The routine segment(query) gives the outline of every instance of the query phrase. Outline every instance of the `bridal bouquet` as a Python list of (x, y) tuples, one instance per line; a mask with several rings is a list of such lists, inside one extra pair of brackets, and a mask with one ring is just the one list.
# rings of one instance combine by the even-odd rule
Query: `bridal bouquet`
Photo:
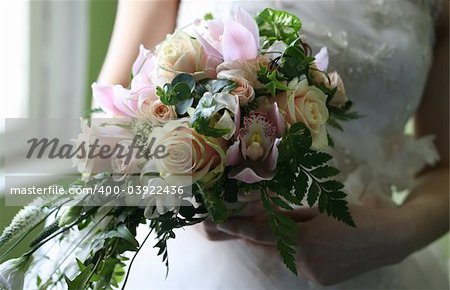
[[(79, 151), (75, 158), (76, 164), (83, 175), (78, 181), (63, 187), (65, 192), (82, 188), (91, 190), (90, 194), (39, 199), (18, 214), (0, 238), (0, 246), (22, 238), (51, 215), (55, 219), (32, 241), (29, 251), (17, 259), (10, 260), (0, 266), (0, 289), (18, 289), (22, 285), (24, 272), (35, 275), (38, 287), (44, 289), (64, 283), (71, 289), (89, 288), (102, 289), (116, 287), (126, 279), (127, 251), (139, 252), (141, 245), (136, 238), (138, 225), (147, 224), (157, 241), (155, 246), (167, 267), (169, 262), (167, 241), (175, 236), (175, 229), (197, 224), (208, 218), (219, 224), (246, 208), (249, 195), (267, 211), (270, 226), (278, 240), (277, 247), (285, 264), (292, 272), (297, 273), (294, 255), (296, 225), (285, 213), (306, 204), (310, 206), (318, 205), (319, 210), (353, 227), (342, 184), (333, 178), (340, 172), (328, 163), (333, 157), (324, 151), (334, 143), (327, 131), (328, 125), (342, 129), (339, 122), (357, 118), (357, 114), (349, 111), (352, 104), (347, 98), (342, 80), (336, 72), (327, 73), (328, 57), (326, 47), (313, 57), (310, 47), (300, 37), (301, 22), (295, 15), (267, 8), (254, 18), (241, 9), (236, 9), (232, 18), (216, 19), (211, 13), (170, 35), (152, 51), (142, 47), (133, 66), (130, 88), (96, 84), (92, 86), (94, 96), (103, 111), (115, 118), (99, 122), (94, 119), (82, 122), (82, 131), (75, 143)], [(44, 262), (41, 251), (48, 243), (57, 243), (64, 253), (47, 276), (38, 272)], [(94, 149), (101, 154), (91, 154)]]

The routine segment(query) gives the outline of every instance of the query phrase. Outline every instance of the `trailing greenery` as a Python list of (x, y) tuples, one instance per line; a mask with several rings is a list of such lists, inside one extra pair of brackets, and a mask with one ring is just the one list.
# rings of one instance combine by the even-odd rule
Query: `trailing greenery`
[(325, 213), (351, 226), (355, 226), (345, 200), (346, 194), (342, 192), (343, 184), (333, 179), (340, 171), (327, 164), (333, 157), (327, 153), (310, 150), (312, 140), (309, 131), (303, 123), (295, 123), (285, 134), (279, 147), (278, 164), (276, 174), (273, 180), (265, 183), (261, 189), (267, 187), (272, 191), (277, 193), (279, 197), (271, 197), (266, 194), (262, 196), (265, 208), (268, 209), (271, 227), (278, 238), (278, 248), (285, 264), (293, 273), (297, 272), (293, 262), (295, 251), (294, 244), (289, 238), (295, 226), (285, 218), (279, 216), (280, 214), (274, 213), (269, 208), (272, 203), (279, 207), (287, 210), (291, 209), (290, 204), (303, 205), (305, 197), (308, 205), (312, 207), (317, 203), (320, 211)]

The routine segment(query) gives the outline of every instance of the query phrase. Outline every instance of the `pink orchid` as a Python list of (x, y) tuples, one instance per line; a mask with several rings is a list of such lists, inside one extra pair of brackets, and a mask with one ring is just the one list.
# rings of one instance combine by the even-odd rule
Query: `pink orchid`
[(241, 8), (237, 8), (235, 11), (234, 19), (218, 20), (215, 19), (206, 21), (207, 30), (202, 33), (197, 32), (198, 41), (200, 42), (208, 56), (214, 58), (226, 61), (241, 60), (249, 60), (254, 59), (258, 56), (259, 42), (259, 32), (257, 24), (250, 14)]
[(252, 111), (249, 116), (244, 117), (243, 126), (239, 131), (238, 137), (235, 143), (227, 150), (226, 157), (226, 166), (235, 166), (228, 175), (229, 178), (236, 179), (250, 184), (266, 180), (270, 180), (273, 178), (278, 156), (278, 150), (277, 146), (284, 131), (285, 125), (276, 103), (273, 104), (265, 103), (264, 106), (259, 108), (259, 111)]

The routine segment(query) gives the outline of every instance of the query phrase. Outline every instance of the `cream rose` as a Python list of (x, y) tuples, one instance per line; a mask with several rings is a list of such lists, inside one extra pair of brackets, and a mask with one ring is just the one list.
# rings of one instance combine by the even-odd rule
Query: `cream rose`
[(194, 183), (199, 182), (206, 186), (212, 183), (223, 174), (224, 167), (225, 151), (219, 139), (207, 139), (196, 133), (193, 129), (188, 126), (186, 118), (169, 122), (162, 127), (154, 128), (150, 136), (155, 138), (154, 147), (163, 146), (164, 150), (163, 158), (155, 158), (153, 163), (156, 170), (170, 185), (190, 185)]
[(329, 115), (326, 105), (326, 95), (321, 90), (314, 86), (309, 86), (307, 80), (298, 81), (298, 79), (294, 79), (288, 84), (290, 90), (281, 95), (276, 99), (280, 109), (284, 111), (286, 123), (291, 124), (299, 122), (304, 123), (310, 130), (312, 137), (312, 149), (324, 149), (328, 144), (326, 125)]
[(176, 75), (180, 73), (192, 73), (197, 80), (215, 75), (215, 68), (207, 68), (208, 59), (203, 48), (199, 42), (185, 33), (178, 30), (173, 34), (167, 36), (166, 40), (157, 46), (156, 49), (157, 78), (156, 83), (164, 83), (171, 82)]

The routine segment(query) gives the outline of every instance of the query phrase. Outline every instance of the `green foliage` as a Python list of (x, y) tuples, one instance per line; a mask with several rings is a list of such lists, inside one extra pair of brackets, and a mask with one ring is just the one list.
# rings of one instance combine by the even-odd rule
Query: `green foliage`
[(212, 190), (208, 190), (202, 189), (200, 185), (196, 185), (196, 191), (200, 196), (203, 204), (208, 212), (215, 223), (222, 223), (228, 219), (235, 211), (227, 208), (224, 198), (221, 195), (223, 187), (220, 187), (220, 185), (216, 186), (216, 191)]
[(213, 20), (214, 18), (213, 14), (211, 12), (209, 12), (207, 13), (203, 16), (204, 21), (205, 20)]
[(364, 117), (356, 112), (352, 111), (351, 111), (353, 104), (351, 101), (347, 101), (345, 105), (342, 107), (335, 107), (331, 106), (328, 108), (329, 110), (330, 115), (328, 120), (327, 123), (331, 126), (341, 131), (343, 131), (343, 126), (342, 128), (341, 122), (343, 122), (362, 118)]
[(293, 220), (276, 210), (272, 203), (285, 209), (292, 209), (289, 205), (277, 197), (271, 197), (267, 192), (265, 188), (261, 188), (261, 197), (262, 203), (269, 216), (269, 224), (273, 232), (277, 238), (277, 248), (287, 268), (297, 275), (297, 269), (295, 261), (295, 239), (297, 235), (297, 226)]
[(182, 73), (174, 78), (171, 83), (168, 83), (163, 86), (163, 88), (159, 87), (156, 88), (156, 92), (160, 99), (162, 103), (167, 105), (176, 106), (178, 114), (184, 114), (191, 103), (192, 105), (193, 98), (192, 94), (193, 94), (196, 84), (194, 78), (190, 74)]
[(91, 264), (86, 267), (82, 270), (78, 276), (77, 276), (72, 280), (71, 280), (66, 276), (64, 275), (65, 280), (67, 284), (69, 290), (80, 290), (85, 289), (85, 286), (89, 280), (91, 276), (92, 269), (95, 267)]
[(169, 268), (169, 259), (168, 254), (167, 243), (169, 239), (175, 238), (175, 234), (174, 231), (175, 229), (196, 224), (204, 220), (205, 216), (201, 217), (196, 217), (197, 214), (201, 214), (203, 212), (201, 206), (197, 207), (192, 207), (189, 209), (184, 209), (183, 214), (179, 214), (172, 212), (168, 212), (150, 221), (150, 226), (151, 230), (155, 232), (157, 236), (157, 242), (154, 247), (159, 249), (157, 255), (162, 256), (162, 260), (165, 265), (167, 270), (166, 275), (168, 274)]
[(106, 236), (108, 238), (120, 238), (130, 243), (131, 248), (137, 248), (139, 245), (138, 241), (135, 238), (135, 237), (124, 224), (122, 224), (115, 229), (107, 233)]
[(299, 36), (299, 32), (302, 26), (302, 23), (299, 18), (292, 14), (285, 11), (275, 10), (270, 8), (266, 8), (256, 16), (256, 21), (259, 28), (259, 32), (261, 37), (265, 37), (269, 44), (272, 44), (276, 41), (282, 41), (287, 44), (289, 44), (296, 40)]
[(48, 237), (53, 234), (60, 229), (59, 224), (59, 220), (57, 219), (55, 219), (50, 225), (46, 226), (38, 236), (31, 241), (30, 246), (32, 248)]
[(195, 89), (197, 96), (202, 96), (206, 93), (208, 92), (212, 94), (221, 93), (229, 93), (233, 91), (236, 87), (236, 83), (232, 81), (224, 79), (205, 79), (198, 82)]
[(278, 249), (286, 265), (292, 272), (297, 273), (294, 257), (295, 252), (294, 247), (295, 243), (290, 238), (295, 226), (288, 218), (278, 216), (281, 215), (272, 209), (272, 204), (287, 211), (291, 209), (290, 204), (302, 205), (302, 201), (306, 198), (308, 205), (312, 207), (317, 203), (320, 211), (325, 213), (351, 226), (355, 226), (345, 199), (346, 195), (342, 190), (343, 184), (333, 179), (340, 171), (326, 163), (331, 160), (332, 156), (324, 152), (310, 150), (312, 139), (309, 131), (303, 123), (295, 123), (285, 134), (279, 146), (279, 154), (276, 175), (273, 179), (263, 186), (262, 190), (267, 187), (279, 196), (272, 197), (267, 194), (262, 195), (263, 204), (269, 214), (271, 227), (278, 239)]
[(273, 96), (277, 95), (278, 92), (290, 90), (286, 83), (288, 83), (295, 78), (307, 77), (309, 75), (310, 63), (314, 61), (314, 57), (308, 56), (305, 53), (303, 49), (297, 41), (287, 47), (281, 56), (272, 61), (272, 65), (268, 67), (261, 66), (257, 73), (258, 79), (265, 87), (269, 93)]
[(302, 75), (307, 75), (309, 70), (310, 63), (314, 61), (314, 57), (307, 56), (301, 47), (295, 45), (292, 46), (288, 46), (284, 52), (282, 57), (280, 66), (279, 70), (283, 75), (287, 79), (291, 80)]
[(285, 91), (289, 89), (289, 88), (286, 84), (287, 78), (286, 78), (276, 70), (271, 70), (263, 66), (261, 66), (257, 73), (258, 77), (258, 80), (265, 85), (265, 87), (271, 95), (275, 96), (276, 95), (278, 91)]
[[(303, 123), (297, 123), (292, 125), (290, 129), (285, 135), (279, 147), (279, 153), (277, 174), (270, 186), (270, 188), (286, 199), (296, 204), (300, 204), (306, 195), (308, 206), (314, 206), (318, 200), (319, 210), (351, 226), (355, 226), (350, 214), (345, 200), (346, 194), (342, 192), (343, 184), (337, 181), (330, 179), (339, 174), (339, 170), (327, 164), (333, 157), (327, 153), (314, 151), (309, 149), (312, 142), (310, 132)], [(297, 154), (292, 154), (292, 152), (297, 152)]]

